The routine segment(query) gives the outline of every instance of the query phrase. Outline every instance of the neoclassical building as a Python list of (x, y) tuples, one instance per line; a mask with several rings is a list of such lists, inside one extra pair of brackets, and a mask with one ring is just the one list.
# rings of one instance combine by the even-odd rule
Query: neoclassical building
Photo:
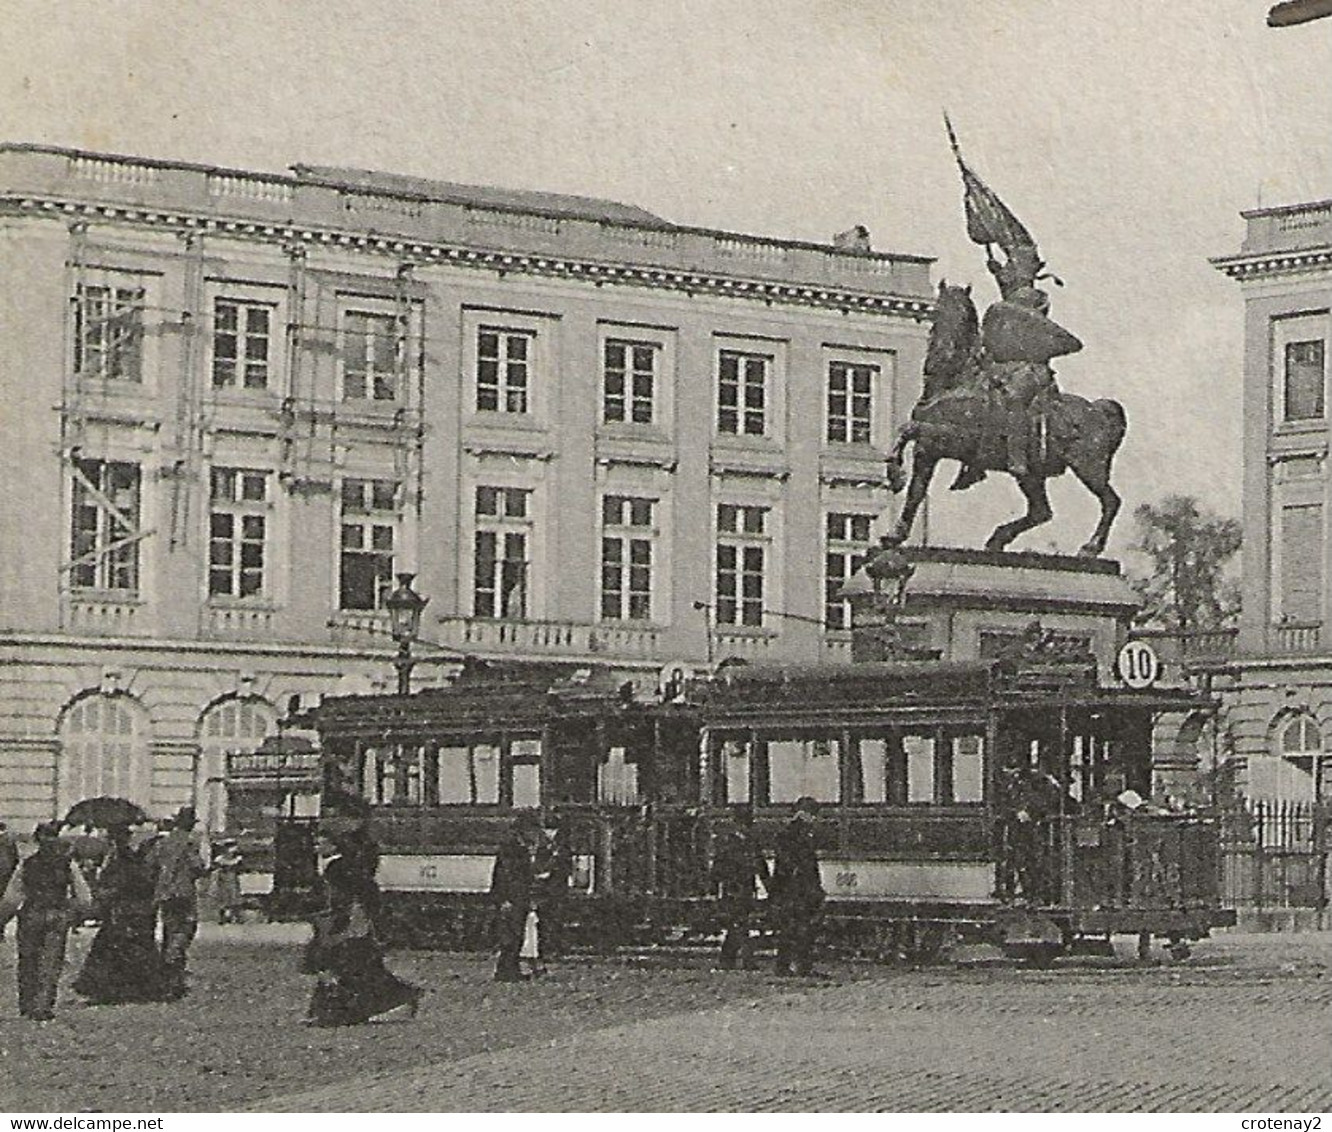
[(1302, 800), (1332, 798), (1332, 761), (1323, 754), (1332, 748), (1332, 543), (1327, 530), (1332, 487), (1328, 461), (1329, 441), (1328, 360), (1332, 334), (1332, 201), (1259, 209), (1245, 214), (1248, 232), (1239, 253), (1214, 260), (1216, 266), (1240, 285), (1246, 307), (1243, 400), (1243, 606), (1235, 665), (1239, 682), (1228, 703), (1230, 751), (1240, 788), (1251, 797)]
[(418, 684), (465, 655), (607, 660), (648, 681), (669, 661), (703, 665), (725, 657), (843, 659), (849, 655), (847, 609), (833, 596), (875, 534), (888, 503), (881, 453), (918, 392), (930, 296), (927, 258), (872, 251), (859, 231), (828, 246), (683, 227), (624, 204), (565, 196), (478, 188), (354, 170), (302, 167), (277, 175), (23, 145), (0, 146), (0, 467), (7, 490), (0, 531), (0, 815), (23, 829), (89, 795), (125, 795), (157, 814), (191, 800), (222, 822), (226, 754), (256, 749), (293, 695), (390, 686), (392, 649), (382, 603), (398, 572), (413, 572), (427, 605)]

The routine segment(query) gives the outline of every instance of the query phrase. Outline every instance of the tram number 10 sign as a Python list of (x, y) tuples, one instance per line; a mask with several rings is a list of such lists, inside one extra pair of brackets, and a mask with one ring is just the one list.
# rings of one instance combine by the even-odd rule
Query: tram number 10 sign
[(1133, 689), (1145, 689), (1154, 685), (1161, 675), (1161, 663), (1155, 651), (1149, 643), (1142, 641), (1129, 641), (1120, 648), (1116, 660), (1116, 671), (1124, 684)]

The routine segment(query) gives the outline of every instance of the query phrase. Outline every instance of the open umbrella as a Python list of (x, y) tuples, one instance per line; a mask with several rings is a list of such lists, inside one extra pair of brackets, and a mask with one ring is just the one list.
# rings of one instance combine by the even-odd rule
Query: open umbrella
[(109, 796), (103, 796), (81, 800), (69, 810), (65, 818), (65, 824), (75, 826), (89, 824), (96, 828), (105, 829), (115, 825), (134, 825), (144, 822), (147, 816), (144, 810), (136, 804), (124, 798)]

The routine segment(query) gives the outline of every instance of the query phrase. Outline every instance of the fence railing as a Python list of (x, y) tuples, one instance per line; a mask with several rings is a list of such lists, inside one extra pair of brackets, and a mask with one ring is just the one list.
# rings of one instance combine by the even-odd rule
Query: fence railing
[(1317, 802), (1251, 800), (1225, 808), (1221, 814), (1221, 860), (1223, 900), (1229, 908), (1262, 910), (1279, 909), (1324, 911), (1328, 903), (1328, 825), (1332, 815), (1332, 805)]

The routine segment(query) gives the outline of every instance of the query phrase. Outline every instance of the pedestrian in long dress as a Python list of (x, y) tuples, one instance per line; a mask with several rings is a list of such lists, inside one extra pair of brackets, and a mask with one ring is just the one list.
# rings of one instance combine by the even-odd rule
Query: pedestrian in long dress
[(534, 852), (543, 833), (538, 816), (530, 812), (524, 812), (517, 817), (499, 848), (493, 869), (490, 896), (495, 909), (495, 942), (497, 957), (494, 980), (506, 982), (522, 981), (525, 977), (520, 967), (529, 913), (534, 910), (536, 883)]
[(17, 866), (0, 900), (0, 924), (17, 915), (17, 985), (20, 1016), (36, 1021), (53, 1019), (59, 980), (64, 964), (67, 937), (72, 917), (92, 905), (86, 880), (59, 839), (60, 823), (46, 822), (36, 828), (37, 850)]
[(317, 1026), (341, 1026), (361, 1024), (403, 1006), (415, 1016), (425, 990), (393, 975), (385, 966), (383, 946), (375, 925), (375, 913), (379, 905), (379, 890), (374, 876), (378, 853), (366, 838), (350, 833), (330, 836), (337, 854), (327, 865), (323, 875), (328, 903), (317, 919), (313, 955), (308, 952), (309, 964), (320, 977), (308, 1008), (307, 1023)]
[(825, 897), (813, 835), (813, 820), (817, 812), (817, 803), (812, 797), (797, 799), (792, 817), (777, 840), (770, 895), (770, 908), (777, 939), (776, 972), (781, 975), (809, 975), (813, 973), (813, 951), (821, 921)]
[(100, 925), (73, 988), (90, 1002), (99, 1004), (158, 1001), (173, 997), (174, 983), (155, 941), (154, 875), (143, 848), (133, 845), (131, 827), (122, 825), (107, 829), (110, 847), (93, 885)]
[(167, 969), (172, 997), (183, 997), (187, 991), (187, 965), (188, 951), (198, 929), (198, 880), (209, 871), (203, 858), (201, 845), (195, 833), (195, 810), (191, 807), (181, 807), (171, 825), (170, 832), (156, 840), (149, 851), (149, 862), (156, 874), (154, 897), (161, 928), (160, 952)]
[(211, 862), (213, 882), (213, 890), (218, 924), (238, 923), (241, 919), (242, 907), (240, 884), (240, 872), (244, 861), (236, 841), (229, 839), (221, 842)]

